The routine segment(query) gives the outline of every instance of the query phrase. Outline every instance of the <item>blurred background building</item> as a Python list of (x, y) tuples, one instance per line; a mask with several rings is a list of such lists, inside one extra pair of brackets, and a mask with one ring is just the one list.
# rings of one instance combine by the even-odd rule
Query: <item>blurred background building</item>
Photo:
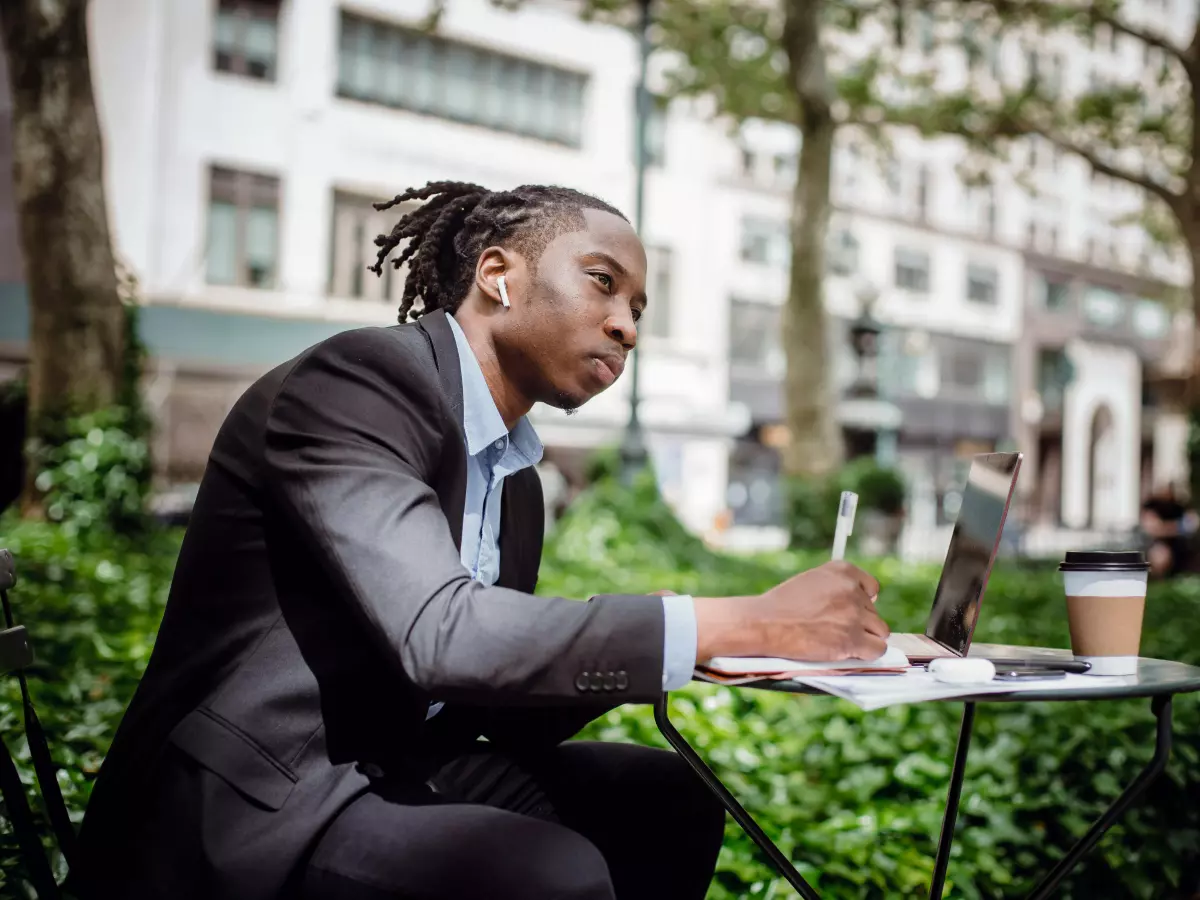
[[(144, 298), (143, 333), (154, 357), (147, 391), (159, 424), (155, 453), (164, 486), (196, 483), (217, 428), (237, 396), (256, 376), (337, 330), (394, 323), (402, 276), (368, 274), (374, 235), (390, 230), (398, 212), (376, 213), (369, 204), (431, 180), (465, 180), (503, 189), (527, 182), (560, 183), (591, 192), (633, 213), (636, 40), (621, 28), (581, 22), (569, 2), (527, 0), (515, 14), (483, 0), (452, 0), (435, 36), (421, 30), (426, 0), (92, 0), (92, 62), (106, 147), (107, 190), (118, 252), (137, 274)], [(1085, 165), (1036, 143), (1028, 149), (1037, 197), (1010, 180), (972, 188), (956, 170), (963, 153), (953, 141), (897, 136), (895, 161), (882, 165), (851, 131), (842, 128), (836, 161), (827, 293), (839, 390), (855, 377), (848, 332), (866, 311), (882, 325), (878, 383), (897, 415), (865, 449), (893, 459), (909, 478), (909, 547), (944, 551), (939, 535), (954, 518), (965, 458), (975, 452), (1013, 446), (1026, 451), (1018, 522), (1035, 532), (1116, 531), (1136, 525), (1140, 500), (1152, 486), (1184, 478), (1185, 420), (1171, 409), (1172, 362), (1190, 355), (1190, 320), (1174, 320), (1160, 298), (1190, 277), (1186, 264), (1155, 250), (1138, 227), (1111, 224), (1139, 202), (1133, 189), (1091, 178)], [(779, 311), (787, 292), (790, 198), (798, 149), (793, 128), (752, 124), (734, 135), (699, 102), (677, 101), (652, 106), (644, 236), (650, 259), (650, 307), (642, 329), (641, 415), (663, 492), (689, 527), (738, 543), (769, 544), (782, 539), (778, 449), (784, 440)], [(627, 416), (628, 378), (571, 417), (540, 407), (531, 414), (568, 494), (580, 485), (587, 453), (618, 441)], [(0, 379), (19, 371), (28, 323), (8, 177), (0, 187)], [(1039, 66), (1065, 82), (1084, 82), (1123, 62), (1114, 44), (993, 47), (981, 66)], [(10, 144), (5, 85), (0, 85), (0, 168), (7, 173)], [(857, 433), (846, 406), (843, 418), (853, 448)], [(918, 20), (910, 52), (924, 52)]]

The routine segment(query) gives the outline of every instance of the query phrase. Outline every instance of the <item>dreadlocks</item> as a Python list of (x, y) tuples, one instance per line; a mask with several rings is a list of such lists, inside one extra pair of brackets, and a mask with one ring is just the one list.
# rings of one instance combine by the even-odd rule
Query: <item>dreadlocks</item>
[(437, 309), (453, 312), (469, 292), (479, 254), (487, 247), (501, 243), (535, 260), (552, 238), (568, 228), (575, 230), (585, 227), (583, 209), (602, 210), (625, 218), (617, 209), (592, 196), (564, 187), (528, 185), (509, 191), (490, 191), (476, 184), (446, 181), (407, 190), (390, 201), (372, 204), (379, 212), (413, 200), (425, 200), (425, 204), (401, 217), (390, 234), (381, 234), (373, 241), (379, 249), (376, 264), (367, 268), (380, 276), (389, 255), (406, 238), (410, 243), (390, 262), (396, 270), (408, 262), (409, 270), (400, 302), (398, 322), (405, 323), (419, 294), (424, 307), (412, 317)]

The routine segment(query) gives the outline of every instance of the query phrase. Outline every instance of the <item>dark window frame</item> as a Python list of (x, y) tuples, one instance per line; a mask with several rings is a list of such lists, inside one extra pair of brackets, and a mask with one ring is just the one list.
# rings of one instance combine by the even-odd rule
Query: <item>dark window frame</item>
[[(277, 176), (214, 165), (209, 169), (208, 225), (206, 251), (206, 282), (210, 284), (262, 290), (276, 290), (279, 279), (279, 267), (281, 252), (281, 180)], [(213, 206), (219, 203), (233, 206), (236, 212), (233, 268), (235, 273), (233, 282), (212, 280), (208, 256), (211, 252)], [(255, 208), (272, 210), (275, 217), (275, 243), (272, 249), (271, 270), (265, 278), (256, 278), (249, 266), (247, 233), (249, 214)]]
[[(212, 63), (214, 70), (266, 82), (276, 82), (278, 73), (280, 3), (269, 0), (219, 0), (213, 22), (212, 51)], [(254, 21), (269, 22), (275, 29), (275, 46), (273, 56), (262, 71), (254, 67), (259, 61), (250, 57), (246, 52), (244, 44), (247, 25)], [(216, 32), (219, 20), (225, 16), (231, 17), (237, 29), (236, 46), (228, 49), (219, 46)]]
[[(588, 74), (428, 33), (344, 10), (340, 11), (336, 94), (339, 98), (385, 107), (524, 137), (574, 149), (581, 149), (589, 80)], [(423, 60), (421, 87), (429, 89), (418, 93), (411, 84), (403, 86), (392, 96), (385, 96), (388, 78), (378, 77), (366, 91), (353, 86), (345, 53), (352, 44), (372, 57), (395, 63), (410, 52), (419, 53)], [(500, 80), (502, 76), (525, 93), (518, 100), (535, 100), (530, 105), (488, 103), (476, 85)], [(464, 98), (455, 98), (450, 90), (456, 84), (448, 75), (448, 63), (456, 61), (462, 65), (475, 94), (460, 110), (453, 107)], [(384, 52), (400, 46), (400, 54), (393, 59)], [(491, 76), (480, 81), (476, 76), (481, 71)], [(562, 114), (569, 107), (572, 114)]]
[[(999, 302), (999, 271), (995, 266), (973, 263), (968, 263), (966, 275), (966, 296), (969, 302), (987, 306), (996, 306)], [(976, 296), (972, 289), (977, 285), (986, 285), (990, 290), (990, 296)]]
[[(894, 253), (893, 278), (896, 287), (911, 293), (920, 294), (928, 294), (931, 289), (931, 278), (932, 260), (929, 252), (903, 247), (896, 247)], [(910, 278), (901, 273), (914, 273), (918, 277)], [(913, 263), (920, 260), (925, 264), (920, 268)]]

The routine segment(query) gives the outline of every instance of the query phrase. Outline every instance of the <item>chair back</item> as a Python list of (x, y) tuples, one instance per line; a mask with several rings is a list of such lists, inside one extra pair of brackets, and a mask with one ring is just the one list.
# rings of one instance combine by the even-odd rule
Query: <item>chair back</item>
[[(24, 626), (15, 625), (8, 593), (17, 583), (14, 558), (8, 549), (0, 549), (0, 598), (2, 602), (5, 628), (0, 631), (0, 675), (15, 673), (20, 683), (26, 737), (45, 809), (60, 849), (69, 867), (75, 858), (76, 834), (65, 805), (44, 733), (33, 706), (24, 670), (33, 662), (33, 652)], [(0, 736), (0, 789), (17, 841), (28, 865), (30, 878), (40, 900), (60, 900), (62, 893), (54, 877), (11, 752)]]

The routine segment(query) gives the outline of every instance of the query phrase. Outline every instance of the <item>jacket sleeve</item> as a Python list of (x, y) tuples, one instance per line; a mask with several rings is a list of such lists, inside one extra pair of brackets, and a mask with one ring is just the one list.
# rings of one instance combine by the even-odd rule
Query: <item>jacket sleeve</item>
[(392, 331), (363, 328), (333, 337), (301, 359), (283, 382), (266, 420), (264, 478), (276, 506), (326, 572), (346, 613), (359, 621), (368, 640), (391, 659), (399, 673), (435, 699), (518, 705), (598, 705), (653, 701), (661, 692), (663, 621), (661, 607), (641, 597), (601, 595), (588, 602), (542, 597), (474, 582), (461, 564), (450, 527), (431, 484), (443, 463), (442, 453), (462, 453), (446, 436), (457, 435), (431, 366), (412, 354)]

